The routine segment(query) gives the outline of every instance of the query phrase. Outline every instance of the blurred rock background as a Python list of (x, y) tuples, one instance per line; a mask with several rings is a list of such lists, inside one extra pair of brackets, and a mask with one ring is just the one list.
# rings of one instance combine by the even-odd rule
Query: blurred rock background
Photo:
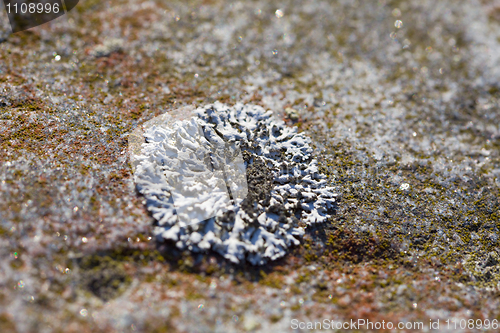
[[(0, 20), (0, 171), (0, 332), (195, 332), (290, 332), (292, 317), (301, 321), (365, 319), (393, 322), (500, 318), (498, 284), (500, 277), (498, 238), (500, 199), (500, 2), (496, 1), (239, 1), (85, 1), (64, 17), (31, 30), (11, 35), (4, 10)], [(270, 109), (312, 137), (321, 167), (341, 196), (337, 215), (325, 226), (310, 230), (299, 247), (283, 260), (262, 268), (232, 266), (213, 254), (195, 256), (156, 244), (150, 237), (152, 221), (135, 189), (128, 157), (128, 135), (141, 123), (183, 105), (203, 105), (214, 101), (255, 103)]]

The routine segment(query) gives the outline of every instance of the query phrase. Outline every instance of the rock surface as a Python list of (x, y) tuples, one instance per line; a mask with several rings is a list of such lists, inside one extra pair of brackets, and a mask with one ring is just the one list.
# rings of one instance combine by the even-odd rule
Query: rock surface
[[(121, 332), (125, 331), (212, 332), (291, 332), (291, 320), (308, 321), (366, 319), (398, 323), (499, 318), (499, 311), (500, 143), (500, 3), (488, 0), (400, 1), (220, 1), (109, 1), (85, 0), (65, 16), (25, 32), (10, 34), (3, 12), (0, 20), (0, 72), (0, 332)], [(318, 168), (341, 198), (335, 215), (304, 234), (300, 244), (280, 260), (259, 268), (231, 264), (216, 254), (193, 254), (154, 241), (154, 218), (146, 211), (144, 199), (135, 189), (128, 149), (129, 136), (143, 123), (183, 106), (203, 106), (217, 101), (232, 106), (238, 103), (258, 105), (277, 112), (277, 116), (311, 139), (312, 157), (318, 160)], [(261, 186), (263, 194), (270, 184), (266, 179)]]

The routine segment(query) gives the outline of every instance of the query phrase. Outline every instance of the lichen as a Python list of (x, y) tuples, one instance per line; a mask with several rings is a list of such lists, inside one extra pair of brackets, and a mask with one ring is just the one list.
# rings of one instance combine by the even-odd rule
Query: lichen
[(178, 248), (198, 252), (212, 249), (233, 262), (238, 263), (245, 259), (256, 266), (283, 257), (291, 245), (298, 245), (306, 226), (327, 221), (336, 206), (336, 194), (318, 169), (317, 162), (311, 155), (310, 139), (274, 118), (271, 113), (258, 106), (238, 104), (232, 107), (217, 103), (195, 110), (191, 117), (185, 116), (185, 120), (157, 122), (144, 131), (145, 142), (139, 154), (132, 156), (136, 167), (135, 180), (138, 190), (147, 200), (146, 205), (157, 221), (155, 232), (159, 240), (173, 241)]

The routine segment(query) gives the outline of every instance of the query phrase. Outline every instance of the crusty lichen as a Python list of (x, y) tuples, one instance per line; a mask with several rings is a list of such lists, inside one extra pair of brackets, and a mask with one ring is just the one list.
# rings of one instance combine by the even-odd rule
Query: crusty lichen
[(303, 231), (298, 218), (305, 225), (325, 222), (334, 210), (336, 194), (319, 173), (316, 160), (311, 157), (310, 141), (303, 135), (273, 119), (271, 112), (256, 106), (237, 104), (232, 107), (218, 103), (198, 109), (190, 118), (185, 114), (181, 114), (187, 119), (175, 121), (165, 118), (164, 122), (156, 122), (145, 129), (144, 136), (146, 140), (138, 154), (135, 141), (131, 141), (133, 164), (137, 164), (135, 178), (139, 191), (146, 197), (148, 208), (158, 222), (156, 233), (159, 238), (175, 242), (178, 248), (196, 252), (212, 249), (236, 263), (246, 259), (253, 264), (260, 264), (283, 257), (289, 247), (298, 244)]

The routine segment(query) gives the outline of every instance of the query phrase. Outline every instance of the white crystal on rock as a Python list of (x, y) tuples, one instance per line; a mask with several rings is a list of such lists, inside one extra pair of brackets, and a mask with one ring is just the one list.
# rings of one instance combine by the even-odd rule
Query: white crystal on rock
[(290, 246), (297, 245), (305, 230), (299, 226), (299, 220), (307, 225), (326, 222), (333, 211), (337, 195), (318, 171), (317, 162), (311, 155), (310, 139), (293, 128), (287, 127), (283, 121), (275, 120), (271, 111), (266, 111), (260, 106), (237, 104), (231, 107), (218, 103), (195, 109), (183, 109), (156, 117), (132, 134), (130, 140), (130, 150), (135, 173), (134, 178), (138, 190), (146, 199), (146, 206), (156, 220), (155, 234), (159, 240), (174, 241), (177, 247), (197, 252), (212, 249), (235, 263), (246, 260), (255, 265), (283, 257)]

